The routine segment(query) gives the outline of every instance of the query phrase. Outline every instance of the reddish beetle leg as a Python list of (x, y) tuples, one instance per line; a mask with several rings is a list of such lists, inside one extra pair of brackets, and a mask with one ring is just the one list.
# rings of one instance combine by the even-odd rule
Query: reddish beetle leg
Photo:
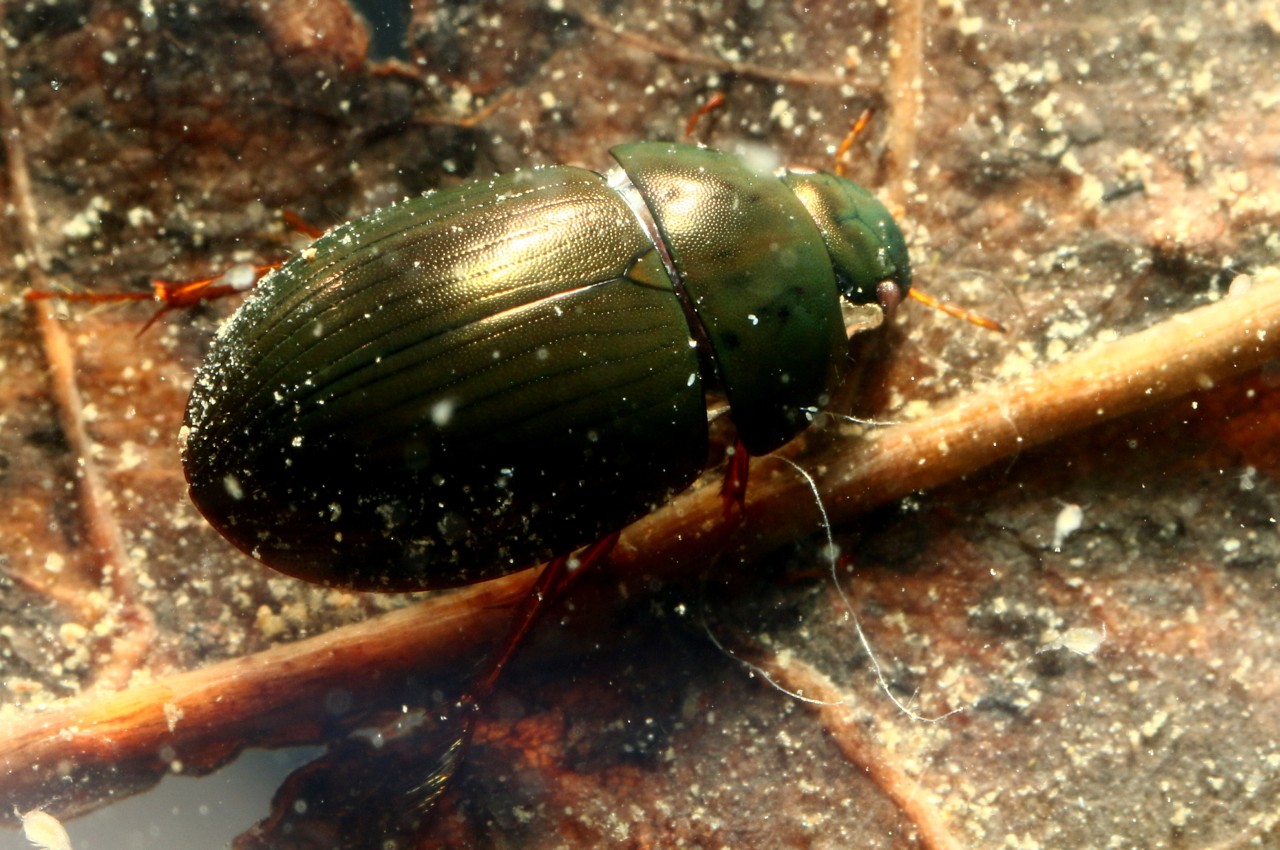
[(139, 337), (163, 315), (171, 310), (188, 308), (200, 303), (247, 291), (266, 273), (278, 267), (280, 263), (259, 265), (237, 264), (216, 277), (192, 281), (171, 281), (152, 279), (152, 292), (64, 292), (44, 290), (29, 290), (23, 295), (27, 301), (48, 300), (91, 303), (107, 303), (154, 300), (160, 305), (138, 332)]
[[(138, 332), (139, 337), (164, 314), (175, 309), (186, 309), (201, 303), (248, 291), (267, 273), (281, 266), (283, 261), (256, 265), (245, 263), (233, 265), (217, 276), (193, 281), (171, 281), (153, 278), (151, 292), (113, 292), (101, 293), (65, 292), (46, 290), (29, 290), (23, 295), (27, 301), (50, 300), (90, 303), (108, 303), (153, 300), (159, 303), (159, 307)], [(325, 231), (310, 224), (292, 210), (282, 210), (281, 217), (291, 229), (312, 239), (320, 237)]]

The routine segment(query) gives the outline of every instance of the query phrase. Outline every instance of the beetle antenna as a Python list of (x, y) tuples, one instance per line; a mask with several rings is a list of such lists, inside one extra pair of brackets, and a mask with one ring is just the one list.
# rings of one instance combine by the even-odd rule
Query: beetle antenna
[(912, 285), (907, 294), (910, 298), (953, 317), (958, 318), (984, 328), (1001, 333), (1005, 333), (1006, 329), (1000, 322), (973, 311), (956, 306), (948, 302), (944, 302)]
[(834, 160), (833, 173), (842, 177), (846, 176), (846, 158), (854, 143), (866, 128), (872, 116), (871, 108), (864, 108), (836, 149)]
[(865, 632), (849, 597), (840, 580), (837, 568), (839, 551), (834, 539), (830, 520), (813, 476), (801, 466), (788, 458), (770, 454), (769, 457), (791, 466), (807, 483), (821, 514), (826, 541), (825, 554), (829, 561), (831, 579), (844, 606), (848, 617), (852, 623), (859, 641), (867, 655), (880, 688), (894, 705), (905, 715), (916, 721), (936, 723), (964, 710), (963, 706), (940, 715), (931, 717), (920, 714), (897, 697), (891, 688), (879, 659)]

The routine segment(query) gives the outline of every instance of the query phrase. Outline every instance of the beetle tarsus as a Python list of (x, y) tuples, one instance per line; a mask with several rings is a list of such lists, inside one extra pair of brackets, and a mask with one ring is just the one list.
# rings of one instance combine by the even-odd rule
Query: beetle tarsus
[(707, 99), (687, 120), (684, 132), (684, 138), (693, 142), (696, 129), (702, 118), (722, 107), (726, 101), (725, 95), (719, 91), (714, 91)]
[(720, 489), (720, 493), (723, 503), (724, 515), (727, 522), (734, 523), (741, 522), (745, 516), (745, 502), (749, 476), (750, 455), (741, 440), (737, 439), (728, 453), (728, 458)]

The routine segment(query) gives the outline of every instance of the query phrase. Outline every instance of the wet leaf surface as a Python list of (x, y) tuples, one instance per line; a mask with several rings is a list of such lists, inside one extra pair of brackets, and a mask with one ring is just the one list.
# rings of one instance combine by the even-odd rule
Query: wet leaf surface
[[(894, 3), (584, 3), (415, 3), (407, 63), (370, 65), (343, 3), (233, 3), (207, 8), (71, 2), (6, 6), (4, 301), (0, 322), (0, 724), (20, 725), (74, 697), (156, 682), (405, 607), (409, 598), (323, 591), (270, 573), (228, 547), (186, 501), (176, 442), (191, 375), (229, 301), (166, 318), (140, 337), (148, 306), (75, 307), (51, 322), (20, 297), (25, 286), (112, 292), (214, 273), (236, 261), (282, 258), (304, 244), (279, 219), (286, 209), (324, 227), (417, 191), (516, 167), (561, 162), (608, 168), (607, 147), (624, 140), (674, 138), (710, 91), (729, 98), (699, 129), (709, 145), (768, 145), (786, 162), (820, 167), (863, 106), (877, 109), (851, 175), (901, 198), (921, 288), (1001, 319), (1011, 330), (1002, 337), (906, 306), (864, 370), (854, 413), (903, 421), (994, 380), (1016, 377), (1224, 296), (1236, 274), (1273, 267), (1280, 243), (1280, 85), (1275, 80), (1280, 24), (1273, 4), (1004, 3), (925, 9), (916, 169), (887, 186), (886, 138), (903, 91), (885, 89)], [(837, 526), (839, 587), (828, 574), (819, 529), (759, 562), (726, 553), (677, 574), (595, 576), (547, 621), (501, 685), (460, 778), (420, 846), (1063, 847), (1226, 847), (1276, 844), (1279, 779), (1276, 369), (1270, 367), (1083, 431)], [(228, 705), (225, 738), (31, 786), (21, 754), (6, 753), (0, 787), (24, 811), (43, 807), (65, 820), (181, 767), (200, 773), (255, 743), (329, 742), (412, 701), (439, 705), (472, 673), (482, 640), (343, 681), (345, 698), (290, 705), (287, 725), (246, 726)], [(876, 650), (890, 692), (933, 723), (906, 715), (881, 690), (851, 623), (855, 614)], [(809, 443), (858, 443), (859, 429), (829, 425)], [(1081, 507), (1078, 530), (1054, 530), (1065, 506)], [(825, 703), (806, 703), (764, 682), (763, 675)], [(344, 839), (378, 847), (374, 832)]]

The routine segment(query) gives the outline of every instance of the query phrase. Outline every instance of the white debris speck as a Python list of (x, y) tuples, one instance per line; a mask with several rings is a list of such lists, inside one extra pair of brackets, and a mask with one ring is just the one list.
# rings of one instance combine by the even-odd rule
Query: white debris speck
[(228, 286), (237, 291), (246, 291), (252, 288), (258, 281), (258, 269), (250, 263), (239, 263), (225, 270), (221, 276), (219, 282)]
[(450, 422), (456, 409), (456, 401), (451, 398), (444, 398), (432, 405), (430, 414), (432, 422), (438, 427), (444, 427)]
[(453, 109), (458, 112), (465, 112), (470, 109), (473, 98), (473, 93), (466, 85), (460, 85), (455, 88), (450, 98), (450, 102)]
[(238, 501), (244, 498), (244, 492), (239, 480), (234, 476), (228, 473), (223, 480), (223, 485), (225, 490), (233, 499)]
[(62, 231), (64, 236), (70, 240), (81, 240), (89, 238), (98, 232), (101, 225), (101, 214), (110, 209), (110, 205), (102, 196), (95, 196), (82, 211), (71, 217), (63, 224)]
[(1064, 504), (1055, 520), (1053, 543), (1054, 551), (1060, 551), (1062, 545), (1068, 537), (1080, 529), (1083, 521), (1083, 509), (1078, 504)]
[(184, 715), (183, 709), (176, 703), (171, 701), (167, 701), (162, 706), (168, 728), (170, 732), (174, 731), (179, 721), (183, 719)]
[(117, 467), (117, 471), (124, 471), (134, 469), (140, 466), (144, 462), (145, 457), (139, 446), (132, 441), (125, 441), (120, 445), (119, 456)]
[(795, 122), (795, 116), (791, 104), (785, 99), (778, 99), (771, 105), (770, 112), (770, 116), (782, 129), (786, 130), (793, 129)]
[(131, 227), (138, 228), (155, 222), (156, 218), (153, 212), (148, 208), (140, 206), (135, 206), (126, 211), (126, 219)]
[(59, 637), (63, 644), (69, 649), (74, 649), (84, 642), (89, 633), (87, 628), (78, 623), (65, 623), (59, 629)]
[(1044, 644), (1038, 651), (1042, 652), (1063, 649), (1082, 656), (1088, 656), (1094, 654), (1105, 641), (1106, 637), (1105, 622), (1101, 629), (1089, 627), (1075, 627), (1066, 630)]
[(71, 850), (71, 843), (66, 829), (58, 819), (44, 811), (34, 810), (24, 813), (15, 808), (15, 813), (21, 818), (24, 837), (35, 846), (47, 850)]

